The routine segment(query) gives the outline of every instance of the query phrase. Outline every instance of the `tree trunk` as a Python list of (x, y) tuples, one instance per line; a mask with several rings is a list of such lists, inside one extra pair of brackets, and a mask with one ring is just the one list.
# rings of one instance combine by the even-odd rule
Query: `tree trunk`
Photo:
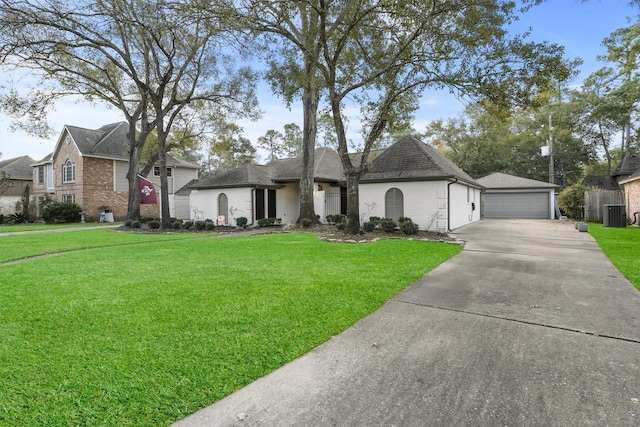
[(303, 109), (304, 113), (303, 126), (302, 167), (300, 186), (300, 210), (298, 222), (305, 218), (309, 219), (316, 223), (318, 222), (315, 212), (314, 205), (314, 156), (317, 127), (318, 91), (315, 79), (315, 65), (310, 59), (306, 59), (305, 67), (305, 71), (307, 75), (303, 97)]
[(160, 172), (161, 202), (161, 229), (167, 229), (171, 227), (170, 217), (169, 196), (167, 175), (166, 152), (166, 142), (167, 134), (164, 128), (163, 120), (159, 120), (156, 128), (157, 132), (158, 146), (158, 153)]
[(140, 209), (140, 202), (137, 175), (142, 149), (139, 144), (139, 139), (136, 138), (136, 131), (135, 122), (129, 122), (129, 131), (127, 136), (129, 140), (129, 163), (127, 175), (129, 186), (127, 212), (127, 219), (132, 220), (139, 220), (141, 216)]
[(361, 230), (360, 226), (359, 209), (359, 183), (361, 174), (355, 167), (346, 174), (347, 188), (347, 218), (345, 232), (352, 235), (359, 234)]

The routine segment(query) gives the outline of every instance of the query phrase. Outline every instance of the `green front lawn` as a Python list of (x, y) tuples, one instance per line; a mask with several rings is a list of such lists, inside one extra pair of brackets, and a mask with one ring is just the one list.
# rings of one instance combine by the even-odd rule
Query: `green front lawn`
[(31, 224), (0, 224), (0, 233), (14, 232), (33, 231), (48, 230), (66, 228), (83, 228), (103, 226), (106, 227), (120, 224), (118, 223), (63, 223), (53, 224), (33, 223)]
[[(199, 235), (191, 233), (161, 234), (133, 233), (118, 232), (102, 229), (94, 229), (69, 232), (33, 233), (22, 235), (8, 235), (0, 236), (0, 263), (34, 256), (50, 254), (57, 254), (85, 249), (113, 247), (148, 242), (160, 242), (176, 240), (191, 239), (198, 237), (203, 238), (213, 236), (213, 233)], [(100, 257), (100, 253), (92, 255)]]
[[(147, 242), (133, 242), (139, 236), (101, 230), (47, 235), (60, 239), (81, 239), (109, 242), (109, 245), (73, 251), (55, 257), (34, 259), (0, 268), (0, 425), (119, 425), (164, 426), (210, 404), (318, 346), (368, 314), (431, 269), (462, 250), (458, 245), (402, 240), (387, 240), (363, 244), (335, 244), (319, 241), (315, 234), (299, 233), (168, 241), (166, 236), (143, 235)], [(21, 236), (0, 237), (0, 245), (6, 249), (7, 241)], [(13, 256), (19, 258), (33, 252), (25, 247), (22, 255), (16, 251)], [(122, 245), (114, 244), (121, 237)]]
[(623, 228), (613, 227), (603, 227), (601, 224), (589, 223), (589, 232), (596, 240), (599, 245), (611, 261), (639, 291), (640, 289), (640, 227), (627, 227)]

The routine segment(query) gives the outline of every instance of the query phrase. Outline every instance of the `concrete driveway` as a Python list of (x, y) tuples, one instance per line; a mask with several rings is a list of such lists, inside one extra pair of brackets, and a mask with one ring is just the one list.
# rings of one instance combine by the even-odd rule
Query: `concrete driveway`
[(203, 426), (640, 426), (640, 293), (613, 267), (592, 238), (567, 222), (512, 220), (484, 220), (453, 233), (467, 242), (463, 252), (422, 278), (368, 317), (306, 355), (207, 408), (175, 424), (182, 427)]

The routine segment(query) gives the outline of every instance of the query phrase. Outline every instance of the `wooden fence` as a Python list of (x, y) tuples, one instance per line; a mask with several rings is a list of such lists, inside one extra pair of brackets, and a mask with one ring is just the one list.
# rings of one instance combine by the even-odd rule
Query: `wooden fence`
[(593, 191), (585, 191), (584, 221), (603, 223), (603, 205), (608, 204), (625, 204), (624, 192), (617, 190), (597, 190)]

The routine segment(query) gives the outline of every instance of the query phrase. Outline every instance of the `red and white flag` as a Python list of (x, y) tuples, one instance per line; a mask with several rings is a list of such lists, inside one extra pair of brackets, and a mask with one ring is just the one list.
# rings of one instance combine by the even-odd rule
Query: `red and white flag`
[(140, 204), (157, 204), (157, 193), (154, 185), (152, 182), (140, 175), (137, 175), (138, 183), (138, 188), (140, 199)]

